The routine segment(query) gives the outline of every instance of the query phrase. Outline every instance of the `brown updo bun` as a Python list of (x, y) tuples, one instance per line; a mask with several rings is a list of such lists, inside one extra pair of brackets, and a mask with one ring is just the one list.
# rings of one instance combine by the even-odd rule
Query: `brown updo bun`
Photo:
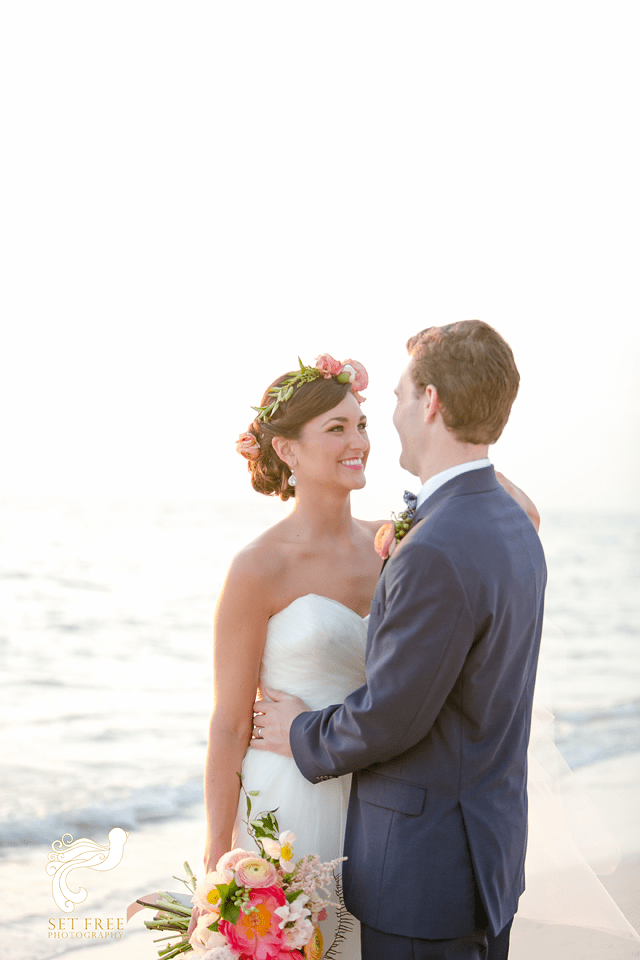
[[(271, 443), (273, 437), (280, 436), (290, 439), (298, 439), (304, 426), (307, 422), (336, 407), (351, 389), (350, 383), (341, 383), (334, 377), (316, 379), (296, 387), (290, 399), (281, 403), (272, 418), (267, 422), (255, 419), (247, 429), (256, 439), (260, 447), (260, 453), (257, 459), (247, 461), (253, 488), (262, 494), (279, 496), (284, 502), (295, 495), (295, 488), (287, 484), (292, 471), (277, 455)], [(277, 379), (265, 390), (260, 406), (266, 406), (274, 400), (269, 391), (280, 388), (286, 379), (292, 375), (290, 371)]]

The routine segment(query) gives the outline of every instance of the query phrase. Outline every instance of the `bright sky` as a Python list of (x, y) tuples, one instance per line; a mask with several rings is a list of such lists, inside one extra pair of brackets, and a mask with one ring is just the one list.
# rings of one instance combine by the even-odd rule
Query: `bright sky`
[(405, 360), (405, 339), (425, 326), (476, 317), (493, 324), (512, 345), (523, 381), (505, 436), (491, 452), (495, 463), (545, 508), (640, 509), (638, 276), (638, 69), (636, 3), (510, 3), (245, 2), (241, 4), (59, 1), (4, 5), (0, 26), (3, 149), (0, 210), (3, 273), (0, 308), (7, 330), (0, 360), (2, 492), (181, 496), (237, 495), (249, 481), (232, 446), (267, 384), (280, 373), (323, 352), (361, 360), (371, 372), (366, 407), (374, 449), (369, 467), (371, 494), (393, 510), (409, 478), (397, 468), (398, 446), (391, 424), (393, 388)]

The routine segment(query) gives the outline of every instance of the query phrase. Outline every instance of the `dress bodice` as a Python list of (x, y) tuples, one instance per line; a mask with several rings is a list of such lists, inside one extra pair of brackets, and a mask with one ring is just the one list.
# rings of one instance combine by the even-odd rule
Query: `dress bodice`
[(356, 612), (339, 602), (323, 596), (308, 594), (295, 600), (269, 620), (260, 674), (260, 687), (266, 685), (298, 696), (314, 710), (343, 701), (347, 695), (364, 683), (365, 676), (364, 667), (368, 618), (362, 618)]

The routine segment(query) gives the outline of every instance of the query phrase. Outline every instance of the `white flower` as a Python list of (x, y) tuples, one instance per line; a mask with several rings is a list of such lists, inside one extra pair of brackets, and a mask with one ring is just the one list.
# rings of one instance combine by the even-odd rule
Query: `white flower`
[(352, 384), (354, 382), (356, 375), (356, 371), (354, 366), (350, 363), (346, 362), (343, 366), (343, 371), (349, 375), (349, 380)]
[(271, 859), (279, 859), (280, 868), (287, 872), (291, 872), (294, 866), (293, 857), (293, 847), (296, 837), (291, 831), (285, 831), (280, 833), (278, 841), (268, 838), (262, 840), (265, 852)]
[(311, 912), (306, 906), (308, 897), (302, 892), (294, 901), (276, 909), (275, 913), (282, 918), (279, 926), (283, 930), (286, 944), (291, 949), (296, 949), (305, 945), (310, 939), (313, 932), (313, 925), (309, 919)]
[(284, 939), (287, 946), (291, 949), (298, 949), (304, 946), (308, 943), (312, 936), (314, 928), (312, 923), (308, 920), (302, 920), (292, 928), (286, 928), (284, 931)]
[(200, 957), (200, 960), (239, 960), (240, 954), (230, 946), (225, 944), (224, 946), (215, 946)]
[(200, 955), (213, 949), (226, 944), (225, 938), (219, 933), (208, 929), (209, 925), (215, 921), (216, 917), (210, 913), (205, 913), (199, 917), (194, 930), (190, 938), (189, 942), (193, 950)]
[(192, 898), (193, 904), (206, 911), (215, 911), (220, 901), (220, 897), (217, 888), (217, 884), (229, 884), (229, 879), (224, 871), (213, 871), (205, 876), (204, 879), (197, 883), (195, 892)]

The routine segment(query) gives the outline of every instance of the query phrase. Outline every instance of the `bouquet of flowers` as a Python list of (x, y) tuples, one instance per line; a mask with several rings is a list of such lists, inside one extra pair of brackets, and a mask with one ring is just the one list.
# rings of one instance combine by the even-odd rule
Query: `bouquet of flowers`
[(164, 939), (173, 940), (178, 933), (181, 939), (159, 950), (159, 957), (170, 960), (180, 954), (195, 951), (199, 960), (319, 960), (332, 957), (336, 946), (343, 938), (347, 919), (342, 908), (338, 912), (338, 930), (330, 949), (323, 955), (323, 939), (318, 925), (326, 916), (326, 908), (332, 903), (326, 897), (326, 891), (334, 881), (341, 901), (340, 882), (333, 871), (345, 857), (323, 864), (316, 855), (303, 857), (294, 863), (293, 844), (296, 838), (290, 831), (280, 832), (274, 811), (264, 812), (251, 820), (251, 799), (247, 793), (248, 830), (258, 848), (258, 855), (242, 849), (232, 850), (221, 857), (214, 870), (198, 883), (186, 862), (187, 881), (181, 880), (192, 894), (191, 901), (201, 913), (190, 939), (186, 937), (192, 909), (170, 894), (161, 893), (150, 902), (140, 899), (136, 903), (159, 910), (154, 920), (144, 922), (149, 929), (173, 931), (173, 935)]

